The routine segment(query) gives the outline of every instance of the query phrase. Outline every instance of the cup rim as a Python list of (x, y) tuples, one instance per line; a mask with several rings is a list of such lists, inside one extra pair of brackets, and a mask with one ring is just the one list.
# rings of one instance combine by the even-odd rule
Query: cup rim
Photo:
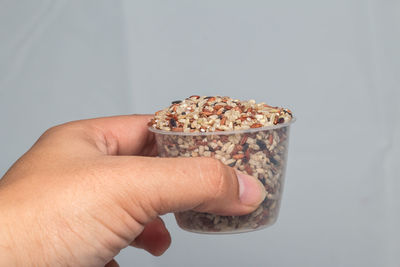
[(154, 133), (158, 134), (167, 135), (188, 136), (198, 136), (219, 135), (225, 135), (240, 134), (257, 132), (277, 129), (290, 126), (292, 124), (296, 121), (296, 117), (292, 117), (292, 119), (288, 122), (280, 124), (263, 127), (246, 129), (236, 130), (230, 131), (226, 131), (204, 132), (179, 132), (169, 131), (157, 129), (151, 126), (148, 127), (148, 130)]

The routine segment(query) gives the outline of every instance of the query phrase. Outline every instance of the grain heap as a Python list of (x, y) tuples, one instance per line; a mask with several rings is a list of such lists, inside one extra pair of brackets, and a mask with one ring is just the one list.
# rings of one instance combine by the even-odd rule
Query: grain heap
[(260, 206), (252, 213), (242, 216), (224, 216), (190, 211), (175, 213), (178, 224), (184, 229), (196, 232), (219, 232), (223, 233), (232, 232), (243, 232), (262, 228), (272, 224), (276, 221), (278, 214), (283, 185), (288, 143), (289, 125), (292, 120), (291, 110), (270, 106), (264, 103), (257, 104), (254, 100), (244, 101), (235, 100), (228, 97), (208, 97), (192, 96), (182, 101), (174, 101), (170, 107), (157, 112), (154, 117), (149, 123), (149, 129), (156, 133), (159, 157), (213, 157), (218, 159), (223, 163), (259, 179), (263, 184), (267, 192), (267, 196)]
[(264, 103), (256, 104), (255, 100), (241, 101), (232, 99), (228, 97), (209, 97), (192, 96), (182, 101), (173, 101), (171, 107), (156, 112), (154, 117), (149, 125), (160, 130), (182, 132), (210, 132), (221, 131), (240, 130), (270, 126), (288, 122), (292, 119), (292, 114), (290, 110), (282, 108), (270, 106)]

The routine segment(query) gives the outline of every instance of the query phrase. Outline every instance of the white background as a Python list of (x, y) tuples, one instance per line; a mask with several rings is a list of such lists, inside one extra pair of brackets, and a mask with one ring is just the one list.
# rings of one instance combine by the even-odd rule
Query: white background
[(400, 149), (400, 111), (398, 106), (400, 99), (400, 1), (391, 0), (281, 1), (230, 1), (226, 0), (180, 1), (134, 1), (0, 0), (0, 172), (0, 176), (29, 148), (42, 132), (53, 125), (72, 120), (101, 116), (135, 113), (152, 113), (173, 101), (193, 94), (210, 95), (228, 95), (242, 99), (252, 98), (272, 104), (286, 106), (293, 110), (298, 119), (292, 129), (286, 185), (279, 220), (273, 227), (247, 234), (216, 236), (192, 234), (179, 229), (170, 215), (164, 217), (173, 237), (172, 247), (159, 259), (133, 248), (125, 249), (117, 258), (121, 266), (369, 266), (400, 266), (400, 173), (399, 169)]

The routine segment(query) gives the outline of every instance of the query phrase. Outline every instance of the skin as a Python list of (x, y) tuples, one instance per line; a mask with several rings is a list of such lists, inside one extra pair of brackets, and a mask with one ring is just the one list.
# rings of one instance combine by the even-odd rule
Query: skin
[(0, 266), (119, 266), (113, 259), (121, 250), (129, 245), (144, 249), (154, 255), (158, 256), (164, 253), (171, 243), (171, 237), (159, 215), (177, 211), (192, 210), (227, 215), (243, 215), (255, 210), (265, 197), (265, 190), (257, 179), (240, 173), (212, 158), (156, 158), (157, 150), (154, 135), (147, 130), (148, 115), (129, 115), (70, 122), (47, 130), (38, 140), (8, 171), (0, 181)]

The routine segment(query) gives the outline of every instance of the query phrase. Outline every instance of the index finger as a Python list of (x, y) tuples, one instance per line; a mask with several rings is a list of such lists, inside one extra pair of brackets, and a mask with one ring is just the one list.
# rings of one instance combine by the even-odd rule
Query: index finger
[(84, 120), (71, 122), (70, 125), (75, 125), (79, 124), (85, 127), (85, 131), (89, 131), (89, 135), (96, 139), (102, 139), (101, 141), (106, 148), (104, 152), (109, 155), (155, 155), (155, 141), (154, 134), (148, 130), (147, 124), (153, 116), (151, 115), (139, 115), (127, 115), (106, 117)]

